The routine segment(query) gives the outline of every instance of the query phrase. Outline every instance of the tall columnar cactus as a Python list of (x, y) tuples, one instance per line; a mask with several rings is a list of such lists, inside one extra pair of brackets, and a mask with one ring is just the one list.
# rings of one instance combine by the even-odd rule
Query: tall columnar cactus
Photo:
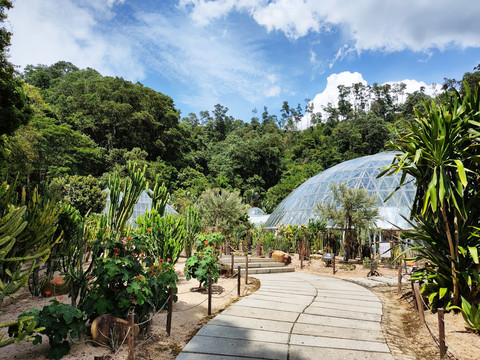
[(185, 230), (186, 234), (184, 247), (187, 258), (192, 257), (192, 249), (195, 239), (196, 235), (200, 232), (201, 228), (201, 224), (199, 215), (195, 208), (191, 206), (188, 206), (186, 211), (185, 218)]
[[(4, 298), (12, 295), (25, 286), (30, 276), (35, 269), (48, 258), (52, 248), (61, 238), (54, 238), (58, 216), (61, 210), (51, 202), (43, 203), (35, 190), (32, 197), (27, 204), (23, 195), (19, 203), (14, 187), (4, 182), (0, 187), (0, 307)], [(16, 321), (0, 324), (0, 328), (11, 327), (17, 329), (8, 337), (0, 333), (0, 347), (16, 342), (17, 343), (23, 340), (29, 340), (32, 333), (38, 330), (35, 322), (31, 317)]]
[(143, 191), (147, 188), (148, 184), (145, 175), (146, 167), (139, 169), (136, 164), (128, 164), (128, 177), (125, 179), (120, 179), (117, 173), (109, 178), (108, 183), (110, 191), (110, 202), (107, 214), (107, 225), (110, 231), (115, 234), (117, 240), (119, 240), (123, 234), (127, 221), (132, 215), (134, 207)]
[[(41, 200), (36, 188), (27, 203), (24, 195), (19, 202), (13, 186), (3, 183), (0, 189), (0, 239), (2, 254), (0, 258), (0, 280), (5, 289), (0, 296), (0, 300), (20, 289), (25, 275), (38, 270), (38, 265), (47, 259), (53, 246), (61, 240), (61, 234), (55, 238), (59, 214), (63, 210), (51, 201), (47, 202)], [(38, 286), (34, 286), (33, 294), (38, 296)], [(28, 269), (21, 268), (28, 263)], [(23, 280), (18, 282), (19, 277)]]
[(160, 184), (159, 177), (157, 174), (155, 184), (153, 191), (154, 192), (150, 195), (152, 199), (152, 209), (154, 209), (162, 216), (166, 215), (165, 214), (165, 210), (168, 198), (169, 198), (169, 194), (166, 187), (165, 187), (164, 183)]

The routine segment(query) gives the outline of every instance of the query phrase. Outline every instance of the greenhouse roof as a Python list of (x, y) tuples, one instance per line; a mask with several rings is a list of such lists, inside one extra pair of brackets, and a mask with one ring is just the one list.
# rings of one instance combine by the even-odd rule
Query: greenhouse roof
[(371, 195), (377, 196), (377, 202), (380, 217), (375, 226), (381, 229), (407, 229), (411, 227), (402, 216), (409, 217), (413, 200), (416, 192), (416, 187), (412, 179), (407, 177), (406, 184), (393, 194), (391, 198), (384, 202), (400, 183), (401, 174), (385, 176), (377, 179), (376, 176), (381, 172), (382, 168), (392, 163), (395, 153), (391, 152), (384, 152), (377, 154), (363, 157), (343, 162), (320, 173), (304, 182), (282, 201), (270, 216), (265, 227), (277, 227), (281, 224), (288, 224), (295, 225), (308, 224), (309, 219), (319, 219), (319, 215), (315, 212), (317, 203), (326, 203), (331, 202), (333, 198), (330, 186), (334, 184), (344, 184), (351, 188), (364, 189)]

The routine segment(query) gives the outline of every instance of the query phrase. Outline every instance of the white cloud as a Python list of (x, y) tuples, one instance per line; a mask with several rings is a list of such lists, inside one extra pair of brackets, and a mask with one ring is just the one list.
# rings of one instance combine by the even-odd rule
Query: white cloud
[(117, 3), (120, 4), (122, 4), (126, 1), (124, 0), (107, 0), (107, 4), (110, 8), (111, 7)]
[[(23, 67), (28, 64), (51, 64), (61, 60), (69, 61), (81, 68), (90, 67), (94, 68), (105, 75), (119, 75), (133, 81), (144, 79), (144, 68), (137, 63), (132, 41), (123, 34), (112, 32), (103, 32), (101, 28), (102, 13), (96, 13), (92, 8), (78, 6), (73, 0), (47, 0), (40, 2), (33, 0), (24, 0), (16, 3), (7, 16), (13, 28), (12, 44), (10, 50), (12, 62)], [(106, 9), (107, 2), (96, 2), (99, 6), (103, 4), (102, 9)]]
[[(146, 60), (151, 70), (161, 73), (168, 78), (190, 88), (195, 95), (180, 99), (181, 102), (197, 107), (210, 108), (226, 96), (233, 96), (245, 99), (252, 103), (263, 99), (265, 95), (275, 96), (276, 90), (272, 90), (272, 84), (280, 82), (280, 77), (275, 72), (271, 64), (266, 61), (256, 45), (250, 43), (251, 39), (245, 38), (242, 33), (225, 32), (222, 36), (218, 36), (218, 29), (211, 29), (207, 27), (202, 27), (179, 18), (169, 17), (159, 13), (140, 13), (136, 18), (143, 24), (130, 30), (135, 32), (140, 46), (146, 49)], [(178, 21), (183, 21), (182, 27), (178, 27)]]
[(265, 96), (268, 97), (275, 97), (279, 96), (281, 92), (281, 88), (278, 86), (273, 86), (265, 92)]
[[(326, 119), (326, 113), (323, 108), (330, 104), (334, 106), (338, 103), (339, 96), (338, 85), (351, 86), (357, 83), (361, 83), (364, 85), (368, 85), (367, 81), (363, 78), (362, 74), (355, 72), (354, 73), (346, 71), (341, 73), (330, 75), (327, 79), (327, 83), (325, 89), (314, 97), (311, 103), (313, 104), (313, 114), (318, 112), (322, 114), (322, 119)], [(405, 97), (397, 99), (399, 103), (403, 103), (406, 99), (406, 94), (412, 93), (416, 91), (423, 90), (427, 95), (434, 96), (436, 95), (438, 89), (436, 84), (429, 85), (424, 82), (410, 79), (404, 79), (406, 80), (391, 82), (386, 82), (385, 84), (395, 85), (401, 83), (407, 85), (404, 91)], [(299, 126), (300, 129), (304, 129), (311, 126), (311, 117), (309, 113), (303, 117)]]
[(415, 51), (423, 51), (433, 48), (443, 49), (452, 45), (463, 47), (480, 47), (480, 23), (478, 19), (480, 4), (479, 0), (464, 0), (461, 5), (462, 11), (458, 10), (459, 3), (455, 0), (420, 1), (416, 0), (372, 0), (368, 1), (348, 0), (332, 0), (327, 2), (315, 0), (276, 0), (272, 1), (232, 0), (209, 1), (205, 0), (181, 0), (181, 4), (189, 11), (193, 19), (199, 23), (206, 24), (212, 20), (234, 11), (242, 11), (250, 14), (259, 25), (263, 26), (269, 31), (283, 31), (288, 38), (296, 39), (312, 32), (330, 31), (334, 27), (339, 29), (352, 48), (358, 51), (369, 50), (379, 50), (390, 52), (408, 49)]

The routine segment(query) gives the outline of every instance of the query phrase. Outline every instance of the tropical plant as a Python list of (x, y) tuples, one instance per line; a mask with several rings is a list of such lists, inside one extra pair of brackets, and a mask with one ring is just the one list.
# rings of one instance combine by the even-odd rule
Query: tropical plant
[(201, 234), (197, 236), (196, 245), (196, 250), (193, 256), (187, 259), (185, 266), (185, 272), (187, 280), (194, 278), (198, 280), (200, 288), (205, 286), (211, 277), (213, 283), (218, 282), (219, 267), (217, 263), (218, 259), (218, 253), (216, 249), (216, 246), (224, 241), (224, 237), (221, 233), (216, 232), (209, 234)]
[[(60, 359), (70, 352), (70, 344), (67, 338), (76, 338), (80, 339), (85, 330), (85, 324), (84, 315), (82, 311), (72, 306), (61, 303), (56, 299), (52, 299), (49, 306), (44, 306), (42, 310), (34, 309), (19, 315), (18, 320), (20, 323), (23, 319), (33, 317), (36, 324), (43, 329), (37, 332), (48, 336), (50, 347), (48, 354), (48, 359)], [(34, 345), (43, 343), (41, 335), (35, 335), (33, 341)], [(17, 330), (16, 324), (9, 329), (9, 334), (14, 335)]]
[[(52, 248), (60, 239), (53, 241), (56, 228), (56, 222), (60, 211), (51, 203), (41, 205), (37, 192), (33, 192), (33, 198), (27, 203), (24, 198), (18, 203), (15, 188), (5, 182), (0, 185), (0, 307), (5, 297), (11, 297), (26, 285), (31, 275), (49, 256)], [(13, 343), (18, 343), (25, 340), (33, 340), (32, 333), (42, 330), (37, 325), (33, 317), (25, 317), (18, 320), (0, 324), (0, 328), (14, 327), (15, 331), (9, 333), (9, 338), (0, 333), (0, 347)]]
[(461, 308), (457, 306), (449, 306), (447, 310), (454, 309), (460, 310), (464, 319), (466, 324), (471, 330), (480, 334), (480, 306), (475, 306), (474, 304), (470, 304), (465, 298), (461, 297), (462, 304)]
[(147, 241), (148, 235), (137, 231), (132, 237), (127, 237), (118, 242), (114, 240), (107, 242), (98, 245), (104, 255), (96, 258), (94, 267), (87, 277), (89, 281), (89, 290), (80, 305), (90, 319), (108, 313), (124, 319), (132, 308), (135, 312), (137, 321), (142, 322), (148, 320), (151, 314), (160, 308), (166, 301), (168, 297), (168, 287), (175, 287), (177, 279), (171, 258), (159, 258), (151, 256), (152, 249)]
[[(428, 260), (426, 265), (417, 272), (415, 278), (425, 280), (434, 285), (438, 294), (444, 294), (434, 306), (443, 306), (451, 300), (454, 306), (459, 304), (460, 295), (472, 300), (472, 295), (478, 293), (478, 273), (475, 269), (475, 260), (468, 249), (472, 247), (479, 248), (478, 240), (471, 237), (474, 227), (479, 227), (480, 215), (478, 179), (480, 162), (479, 144), (480, 134), (480, 99), (477, 88), (475, 92), (471, 92), (466, 82), (464, 97), (454, 90), (444, 95), (445, 103), (438, 105), (433, 102), (424, 104), (424, 112), (415, 111), (416, 119), (402, 124), (404, 130), (398, 133), (398, 139), (391, 144), (392, 148), (399, 151), (389, 168), (379, 175), (402, 172), (400, 187), (407, 181), (407, 175), (411, 175), (418, 186), (412, 209), (412, 231), (404, 233), (418, 242), (418, 258)], [(469, 281), (473, 281), (474, 292), (472, 293)]]
[(307, 224), (308, 229), (307, 236), (309, 244), (315, 245), (316, 250), (322, 250), (323, 241), (323, 237), (324, 237), (327, 224), (326, 220), (321, 220), (309, 219), (308, 226)]
[(371, 197), (365, 189), (357, 189), (349, 188), (344, 184), (333, 184), (331, 187), (333, 197), (333, 201), (325, 204), (317, 203), (317, 211), (322, 218), (328, 221), (333, 221), (334, 225), (343, 229), (345, 233), (344, 244), (344, 257), (347, 262), (351, 256), (355, 256), (354, 251), (354, 247), (359, 229), (367, 230), (373, 228), (378, 217), (378, 208), (376, 204), (376, 197)]
[(163, 306), (168, 298), (169, 287), (176, 289), (177, 276), (174, 267), (182, 249), (185, 232), (182, 218), (176, 218), (169, 214), (163, 216), (168, 195), (165, 187), (157, 182), (152, 193), (152, 209), (136, 219), (138, 229), (127, 226), (127, 222), (140, 195), (147, 185), (145, 178), (145, 169), (140, 170), (133, 164), (129, 169), (129, 176), (121, 181), (116, 174), (110, 180), (110, 202), (107, 213), (99, 216), (97, 220), (88, 226), (94, 239), (92, 266), (83, 274), (87, 278), (89, 291), (80, 300), (80, 306), (90, 319), (108, 312), (118, 317), (126, 317), (130, 308), (135, 311), (137, 321), (147, 323), (143, 328), (148, 328), (150, 315)]

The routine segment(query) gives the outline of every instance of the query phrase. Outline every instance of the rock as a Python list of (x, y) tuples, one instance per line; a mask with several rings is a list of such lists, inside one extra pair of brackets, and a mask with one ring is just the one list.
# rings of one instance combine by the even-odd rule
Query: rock
[[(110, 314), (105, 314), (98, 317), (92, 322), (91, 327), (91, 333), (94, 344), (100, 344), (111, 345), (112, 340), (116, 343), (121, 344), (124, 339), (128, 333), (129, 325), (128, 321), (114, 316)], [(135, 324), (134, 329), (134, 333), (136, 337), (139, 332), (139, 326)]]
[(275, 251), (273, 251), (272, 256), (273, 259), (278, 262), (282, 262), (286, 265), (290, 264), (291, 262), (291, 256), (288, 254), (284, 252), (277, 250)]
[(45, 283), (42, 288), (42, 295), (47, 296), (55, 296), (67, 294), (69, 293), (69, 290), (65, 280), (64, 277), (56, 277), (51, 280)]

